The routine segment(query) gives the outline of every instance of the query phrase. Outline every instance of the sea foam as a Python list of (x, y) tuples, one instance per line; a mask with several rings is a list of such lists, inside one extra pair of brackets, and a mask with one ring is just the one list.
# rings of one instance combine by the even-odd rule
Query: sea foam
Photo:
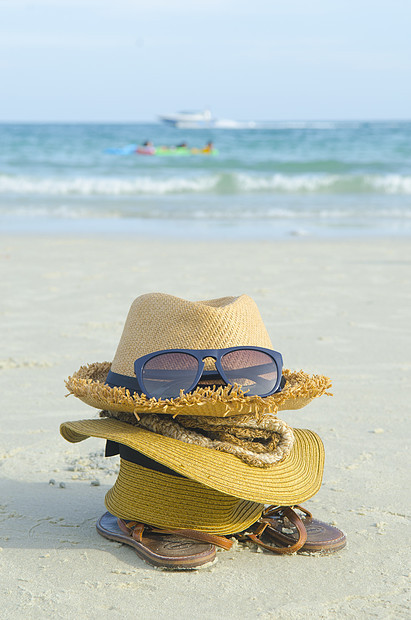
[(267, 175), (239, 173), (222, 173), (194, 176), (170, 176), (166, 178), (157, 178), (153, 176), (142, 176), (134, 178), (125, 178), (113, 177), (109, 178), (89, 177), (63, 178), (54, 177), (42, 178), (23, 176), (0, 175), (0, 195), (35, 196), (128, 196), (182, 194), (190, 193), (197, 194), (210, 194), (295, 193), (322, 193), (341, 194), (350, 193), (395, 194), (411, 195), (411, 176), (395, 174), (379, 175), (338, 175), (324, 174), (288, 175), (276, 173)]

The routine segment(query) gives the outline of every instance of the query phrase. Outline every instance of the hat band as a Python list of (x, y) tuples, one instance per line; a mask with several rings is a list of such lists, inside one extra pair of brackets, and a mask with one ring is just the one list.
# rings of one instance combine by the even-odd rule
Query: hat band
[(184, 477), (183, 475), (152, 459), (140, 452), (131, 448), (128, 446), (108, 439), (106, 443), (105, 456), (108, 457), (114, 456), (119, 454), (120, 458), (145, 468), (164, 473), (178, 477)]
[(115, 387), (123, 387), (127, 389), (132, 393), (136, 393), (141, 394), (142, 391), (136, 378), (121, 374), (113, 372), (110, 370), (107, 375), (105, 382), (105, 384), (112, 388)]

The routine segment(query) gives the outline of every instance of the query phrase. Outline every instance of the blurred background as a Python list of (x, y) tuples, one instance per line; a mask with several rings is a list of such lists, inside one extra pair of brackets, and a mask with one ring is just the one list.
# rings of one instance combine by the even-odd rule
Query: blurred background
[(0, 103), (0, 226), (8, 232), (115, 233), (216, 237), (284, 238), (289, 236), (408, 235), (411, 231), (411, 155), (410, 4), (405, 0), (312, 2), (222, 1), (155, 0), (151, 2), (91, 0), (1, 0), (0, 5), (0, 77), (3, 91)]

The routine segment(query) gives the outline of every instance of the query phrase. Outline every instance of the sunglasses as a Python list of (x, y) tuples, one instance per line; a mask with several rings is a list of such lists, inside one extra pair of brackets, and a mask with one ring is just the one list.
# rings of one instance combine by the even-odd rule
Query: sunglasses
[[(110, 372), (105, 382), (111, 387), (118, 386), (126, 387), (131, 391), (143, 392), (148, 398), (175, 398), (179, 396), (182, 389), (184, 393), (190, 392), (198, 386), (217, 385), (222, 381), (228, 385), (238, 384), (248, 396), (268, 396), (281, 389), (282, 366), (283, 362), (281, 353), (268, 349), (250, 346), (238, 346), (229, 348), (196, 350), (190, 349), (170, 349), (151, 353), (138, 358), (134, 363), (136, 379)], [(216, 370), (204, 370), (206, 358), (213, 358)]]

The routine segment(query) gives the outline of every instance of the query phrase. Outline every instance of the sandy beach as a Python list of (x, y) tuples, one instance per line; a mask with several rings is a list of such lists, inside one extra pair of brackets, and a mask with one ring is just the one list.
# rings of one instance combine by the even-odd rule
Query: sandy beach
[[(409, 582), (408, 518), (409, 508), (409, 451), (407, 431), (411, 361), (411, 245), (408, 239), (355, 239), (240, 242), (93, 237), (21, 236), (0, 238), (2, 345), (0, 367), (2, 405), (0, 415), (0, 523), (1, 614), (4, 618), (127, 619), (247, 619), (272, 620), (318, 618), (408, 618), (411, 610), (406, 588)], [(347, 535), (348, 547), (335, 555), (278, 557), (243, 545), (219, 554), (214, 567), (187, 573), (161, 572), (144, 563), (131, 549), (99, 537), (95, 529), (96, 520), (105, 511), (104, 496), (116, 479), (117, 459), (103, 457), (104, 442), (95, 438), (76, 445), (65, 442), (58, 432), (62, 421), (97, 417), (98, 411), (67, 395), (63, 380), (85, 363), (113, 359), (131, 301), (138, 295), (158, 290), (192, 300), (247, 293), (256, 300), (275, 349), (282, 352), (286, 367), (329, 376), (333, 382), (333, 397), (321, 397), (302, 410), (282, 412), (281, 418), (292, 426), (315, 430), (324, 441), (327, 456), (322, 490), (305, 505), (317, 518), (338, 525)]]

